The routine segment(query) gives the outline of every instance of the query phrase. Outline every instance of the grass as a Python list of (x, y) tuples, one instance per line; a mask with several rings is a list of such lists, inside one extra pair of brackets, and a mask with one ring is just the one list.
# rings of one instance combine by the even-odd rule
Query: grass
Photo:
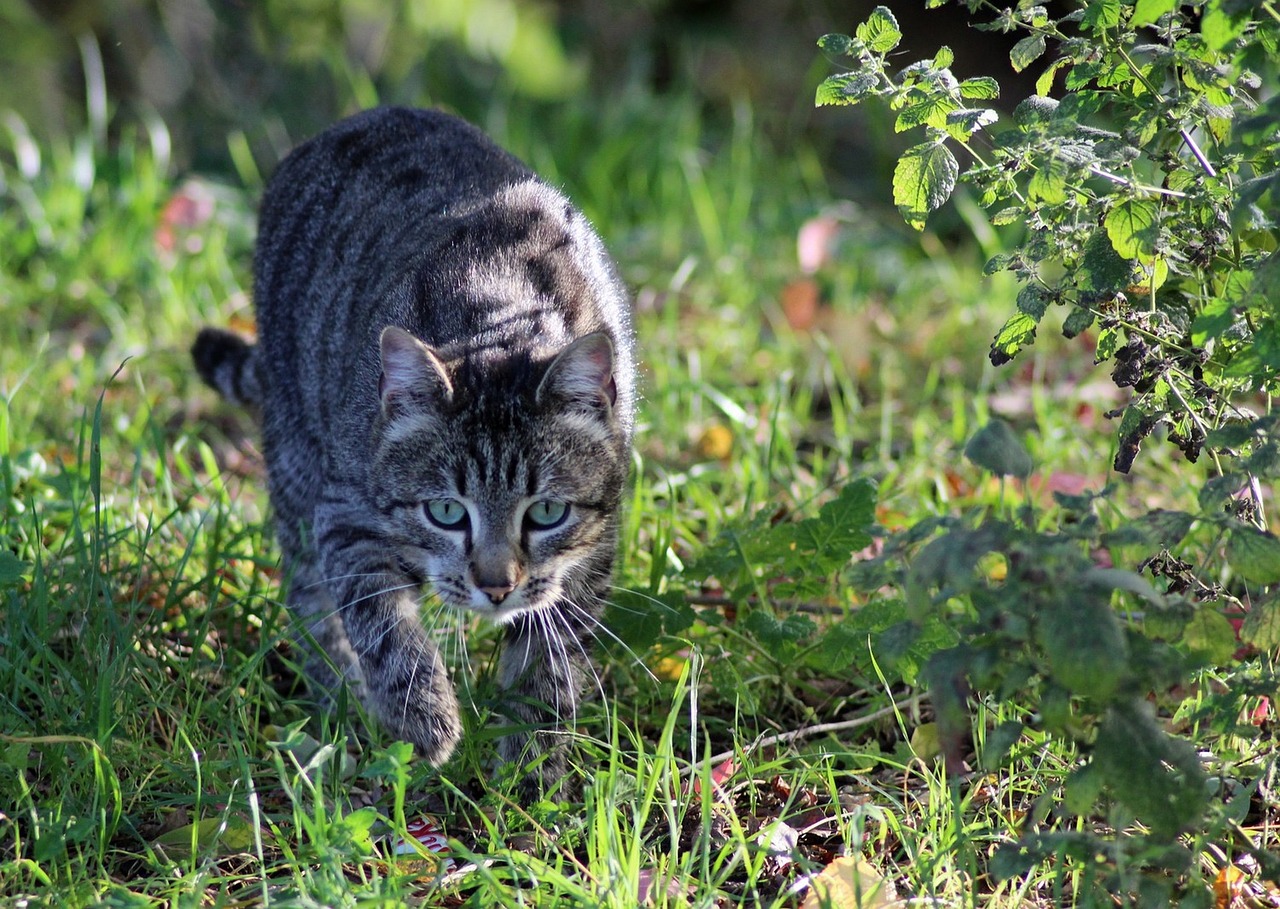
[[(835, 256), (813, 277), (826, 301), (822, 334), (796, 328), (784, 302), (802, 275), (795, 240), (806, 220), (839, 209), (809, 148), (772, 149), (744, 106), (724, 134), (707, 134), (693, 104), (632, 94), (611, 105), (534, 117), (514, 105), (487, 123), (500, 139), (576, 198), (604, 233), (636, 295), (645, 392), (613, 628), (631, 650), (604, 640), (596, 698), (579, 719), (582, 803), (519, 805), (493, 767), (491, 631), (470, 627), (464, 698), (468, 733), (458, 756), (438, 774), (364, 722), (358, 708), (317, 717), (297, 679), (253, 427), (197, 384), (185, 350), (199, 325), (246, 317), (254, 193), (230, 183), (174, 184), (167, 173), (163, 127), (133, 128), (109, 145), (86, 136), (60, 145), (36, 145), (12, 122), (0, 172), (0, 394), (0, 896), (9, 905), (398, 905), (408, 897), (430, 906), (636, 906), (643, 890), (652, 906), (800, 906), (806, 880), (842, 853), (862, 855), (899, 893), (950, 906), (1064, 905), (1081, 881), (1058, 865), (996, 881), (987, 862), (1033, 816), (1044, 822), (1076, 755), (1030, 732), (1001, 771), (949, 776), (930, 741), (929, 708), (861, 641), (830, 663), (821, 638), (771, 640), (743, 619), (767, 589), (739, 596), (708, 570), (725, 544), (776, 522), (813, 517), (852, 480), (868, 479), (878, 491), (877, 521), (892, 529), (966, 509), (1011, 510), (1026, 498), (1049, 514), (1050, 496), (992, 482), (959, 455), (967, 439), (997, 410), (1025, 432), (1042, 481), (1072, 479), (1100, 488), (1113, 452), (1105, 391), (1078, 384), (1090, 367), (1081, 348), (1047, 337), (1016, 366), (995, 372), (983, 357), (1012, 285), (979, 276), (980, 255), (909, 237), (891, 219), (845, 214)], [(424, 811), (439, 819), (470, 874), (443, 879), (427, 855), (393, 861), (386, 842)], [(1156, 448), (1144, 480), (1130, 481), (1123, 498), (1177, 505), (1192, 492), (1164, 479), (1184, 468)], [(886, 608), (877, 594), (831, 580), (807, 621), (824, 630), (852, 610)], [(1014, 708), (980, 703), (976, 751)], [(835, 722), (847, 728), (773, 744), (760, 738)], [(174, 198), (213, 207), (184, 225)]]

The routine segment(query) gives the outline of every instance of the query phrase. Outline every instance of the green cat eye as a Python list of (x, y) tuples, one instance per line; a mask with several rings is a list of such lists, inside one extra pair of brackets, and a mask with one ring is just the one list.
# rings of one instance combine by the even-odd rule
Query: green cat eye
[(455, 499), (436, 499), (425, 502), (425, 512), (430, 521), (437, 526), (446, 529), (458, 529), (466, 522), (467, 512), (462, 503)]
[(549, 500), (538, 500), (530, 505), (526, 511), (526, 517), (530, 524), (539, 529), (550, 529), (560, 525), (567, 517), (569, 513), (569, 505), (563, 501)]

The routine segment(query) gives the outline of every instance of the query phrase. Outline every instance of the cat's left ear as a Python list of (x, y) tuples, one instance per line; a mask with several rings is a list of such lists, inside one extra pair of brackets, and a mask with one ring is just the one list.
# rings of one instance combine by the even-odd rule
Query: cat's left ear
[(610, 337), (603, 332), (594, 332), (580, 338), (556, 356), (538, 387), (537, 399), (540, 404), (552, 396), (568, 404), (607, 414), (616, 403), (617, 389), (614, 377), (614, 348)]
[(428, 346), (408, 332), (395, 326), (390, 326), (384, 329), (380, 337), (380, 348), (382, 372), (379, 383), (379, 393), (384, 412), (389, 415), (418, 408), (432, 409), (452, 395), (452, 384), (440, 359)]

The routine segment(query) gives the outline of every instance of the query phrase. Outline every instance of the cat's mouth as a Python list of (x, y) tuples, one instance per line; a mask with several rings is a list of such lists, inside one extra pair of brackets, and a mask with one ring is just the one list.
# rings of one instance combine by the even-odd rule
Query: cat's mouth
[(481, 588), (472, 583), (458, 579), (441, 579), (433, 581), (432, 586), (442, 602), (449, 607), (462, 612), (481, 615), (499, 624), (504, 624), (520, 615), (540, 610), (551, 605), (555, 598), (558, 586), (552, 579), (530, 578), (499, 596), (495, 595), (493, 590)]

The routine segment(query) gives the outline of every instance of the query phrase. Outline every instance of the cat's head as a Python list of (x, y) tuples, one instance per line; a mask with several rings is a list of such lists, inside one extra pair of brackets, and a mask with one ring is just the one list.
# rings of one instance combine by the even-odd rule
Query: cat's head
[(629, 460), (628, 438), (617, 413), (614, 346), (602, 331), (580, 338), (546, 362), (523, 361), (447, 366), (435, 352), (408, 332), (392, 327), (381, 333), (381, 413), (375, 427), (375, 453), (370, 475), (372, 495), (402, 556), (428, 577), (443, 603), (503, 621), (561, 599), (584, 604), (608, 579), (616, 546), (618, 511)]

